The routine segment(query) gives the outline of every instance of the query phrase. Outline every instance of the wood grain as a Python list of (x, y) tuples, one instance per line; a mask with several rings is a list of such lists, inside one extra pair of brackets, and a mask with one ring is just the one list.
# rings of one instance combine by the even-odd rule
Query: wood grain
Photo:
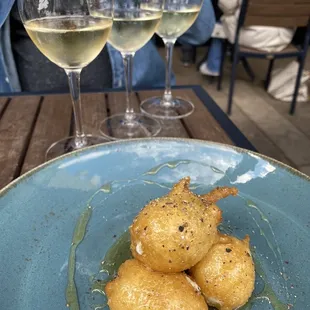
[[(108, 103), (110, 114), (110, 115), (117, 114), (121, 114), (125, 112), (126, 108), (126, 96), (125, 92), (114, 92), (108, 94)], [(139, 112), (139, 103), (137, 98), (133, 92), (131, 99), (131, 105), (135, 112)]]
[(261, 3), (255, 4), (250, 2), (248, 9), (247, 14), (251, 16), (271, 16), (282, 17), (307, 16), (310, 12), (310, 1), (307, 2), (309, 3), (301, 4), (292, 3), (294, 4), (288, 4), (282, 3), (281, 5), (272, 3)]
[(308, 22), (310, 14), (310, 0), (296, 1), (282, 1), (280, 4), (279, 1), (266, 1), (250, 0), (246, 14), (245, 25), (263, 25), (267, 26), (288, 27), (306, 26)]
[(245, 21), (244, 26), (263, 26), (284, 27), (303, 27), (307, 25), (309, 18), (308, 16), (292, 17), (282, 17), (280, 18), (271, 16), (267, 17), (257, 16), (247, 16)]
[[(190, 136), (189, 135), (182, 122), (183, 121), (177, 120), (160, 120), (160, 121), (162, 128), (161, 132), (159, 134), (160, 137), (180, 137), (187, 138)], [(147, 91), (139, 92), (139, 97), (141, 101), (141, 102), (146, 99), (156, 96), (161, 96), (163, 95), (163, 91), (155, 90), (157, 91)]]
[(40, 97), (25, 97), (16, 97), (12, 99), (0, 121), (0, 178), (0, 188), (11, 182), (14, 178), (18, 177), (22, 166), (25, 154), (28, 148), (29, 140), (30, 140), (40, 104)]
[[(112, 116), (118, 114), (124, 114), (126, 109), (126, 93), (124, 92), (114, 92), (108, 94), (107, 99), (108, 112), (109, 116)], [(131, 100), (131, 105), (134, 110), (134, 112), (138, 112), (139, 110), (139, 103), (135, 93), (132, 93)], [(110, 136), (113, 136), (113, 134), (117, 135), (116, 132), (117, 128), (112, 128), (110, 127), (107, 131)]]
[(230, 144), (234, 144), (219, 124), (210, 113), (205, 106), (195, 94), (192, 90), (175, 90), (174, 94), (183, 98), (189, 100), (194, 104), (195, 108), (194, 112), (190, 116), (183, 119), (183, 123), (192, 137), (199, 139)]
[(84, 125), (84, 129), (87, 134), (100, 135), (99, 127), (101, 123), (107, 116), (107, 108), (105, 94), (101, 93), (96, 93), (92, 94), (82, 94), (82, 106)]
[[(0, 98), (0, 109), (3, 113), (0, 122), (0, 187), (4, 186), (22, 173), (26, 172), (44, 162), (46, 149), (53, 143), (69, 135), (72, 122), (72, 107), (70, 95), (52, 95), (47, 97), (31, 96), (25, 96), (9, 98)], [(172, 137), (190, 137), (226, 143), (232, 143), (228, 136), (191, 89), (175, 90), (174, 94), (190, 100), (195, 104), (195, 112), (189, 117), (181, 120), (164, 122), (161, 136)], [(98, 128), (102, 120), (107, 116), (125, 112), (125, 92), (116, 92), (106, 94), (84, 94), (82, 97), (85, 129), (87, 133), (99, 134)], [(154, 95), (162, 95), (162, 91), (147, 91), (132, 95), (134, 111), (139, 112), (140, 101)]]
[(71, 100), (69, 95), (55, 95), (51, 96), (46, 96), (43, 101), (41, 108), (32, 136), (22, 169), (22, 174), (34, 168), (45, 161), (45, 152), (51, 144), (65, 137), (69, 136), (72, 111), (72, 107)]
[(2, 116), (3, 115), (8, 104), (10, 100), (10, 98), (2, 97), (0, 99), (0, 120)]

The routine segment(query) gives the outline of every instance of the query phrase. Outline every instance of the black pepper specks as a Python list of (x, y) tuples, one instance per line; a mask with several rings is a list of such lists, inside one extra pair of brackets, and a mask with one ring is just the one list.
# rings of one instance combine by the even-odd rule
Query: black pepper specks
[(180, 227), (178, 228), (180, 232), (183, 232), (184, 228), (184, 226), (180, 225), (182, 226), (178, 226)]
[(229, 253), (232, 251), (230, 248), (226, 248), (226, 252)]

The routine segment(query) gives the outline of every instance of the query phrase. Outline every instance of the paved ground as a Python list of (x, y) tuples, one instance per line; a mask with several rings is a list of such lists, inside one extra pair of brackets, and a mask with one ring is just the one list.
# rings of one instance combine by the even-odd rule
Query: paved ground
[[(233, 113), (231, 118), (258, 150), (264, 154), (286, 163), (310, 175), (310, 103), (299, 103), (294, 117), (288, 114), (289, 107), (289, 103), (277, 101), (269, 96), (263, 88), (262, 82), (267, 69), (267, 62), (264, 60), (251, 61), (251, 65), (257, 77), (253, 84), (249, 79), (241, 66), (239, 67), (234, 100)], [(230, 66), (229, 61), (226, 62), (225, 75), (223, 86), (223, 90), (219, 93), (216, 89), (216, 83), (210, 83), (210, 80), (199, 73), (194, 65), (185, 69), (180, 60), (180, 49), (176, 48), (174, 62), (174, 71), (176, 74), (178, 85), (191, 84), (201, 84), (213, 98), (221, 108), (226, 109), (229, 82)], [(199, 48), (197, 55), (197, 61), (203, 58), (205, 52), (205, 48)], [(308, 58), (307, 67), (310, 68), (310, 58)], [(278, 65), (283, 65), (283, 62), (278, 62)], [(160, 53), (164, 54), (163, 49)]]

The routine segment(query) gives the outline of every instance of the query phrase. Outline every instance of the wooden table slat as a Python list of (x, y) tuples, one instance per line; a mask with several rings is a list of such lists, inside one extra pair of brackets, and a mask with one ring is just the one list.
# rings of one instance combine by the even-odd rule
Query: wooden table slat
[(70, 135), (70, 127), (72, 112), (72, 105), (70, 95), (54, 95), (52, 96), (46, 96), (43, 101), (39, 115), (33, 133), (22, 169), (22, 174), (32, 169), (45, 161), (45, 152), (51, 144)]
[[(116, 114), (121, 114), (125, 113), (126, 107), (126, 96), (125, 92), (117, 92), (113, 93), (109, 93), (108, 96), (108, 106), (109, 116), (112, 116)], [(138, 110), (139, 103), (134, 93), (132, 95), (132, 99), (131, 103), (134, 110), (136, 113)], [(110, 134), (114, 135), (113, 134), (113, 128), (109, 129), (112, 131)]]
[(82, 109), (83, 113), (84, 129), (87, 134), (100, 135), (99, 127), (101, 123), (107, 116), (107, 106), (106, 101), (105, 94), (101, 93), (96, 93), (92, 94), (82, 94)]
[[(126, 109), (126, 96), (125, 92), (117, 92), (113, 93), (108, 93), (109, 105), (110, 115), (119, 114), (124, 113)], [(137, 98), (133, 92), (132, 96), (132, 100), (131, 103), (133, 108), (135, 112), (139, 112), (139, 103)]]
[(6, 107), (10, 100), (11, 99), (3, 97), (1, 98), (0, 99), (0, 120), (1, 118), (4, 113)]
[(9, 104), (4, 114), (1, 119), (0, 126), (0, 167), (1, 171), (0, 176), (0, 188), (6, 185), (19, 175), (23, 158), (28, 147), (29, 140), (30, 140), (34, 124), (36, 120), (38, 108), (39, 110), (40, 97), (36, 96), (30, 97), (22, 96), (24, 97), (14, 97)]
[[(70, 94), (63, 95), (49, 95), (44, 97), (36, 96), (13, 96), (12, 98), (0, 97), (0, 188), (6, 185), (22, 173), (26, 172), (44, 162), (46, 149), (53, 143), (68, 136), (72, 130), (72, 106)], [(204, 91), (198, 87), (178, 89), (173, 90), (174, 96), (179, 96), (192, 101), (195, 106), (195, 110), (193, 114), (181, 120), (160, 121), (162, 125), (162, 131), (159, 136), (166, 137), (177, 137), (201, 139), (230, 144), (234, 144), (232, 140), (239, 146), (251, 148), (251, 145), (245, 137)], [(82, 107), (84, 119), (85, 132), (89, 134), (100, 135), (99, 127), (103, 119), (108, 116), (125, 112), (126, 96), (124, 92), (112, 92), (106, 93), (82, 94)], [(132, 102), (135, 112), (140, 112), (140, 101), (153, 96), (162, 95), (163, 90), (154, 90), (150, 91), (142, 91), (133, 95)]]
[[(174, 137), (189, 138), (188, 132), (187, 131), (184, 127), (181, 120), (160, 120), (160, 121), (162, 128), (161, 132), (159, 134), (160, 137)], [(162, 96), (163, 94), (163, 90), (157, 90), (155, 91), (147, 91), (139, 92), (139, 97), (141, 101), (142, 101), (151, 97), (158, 96)]]
[(187, 129), (190, 133), (193, 138), (197, 139), (208, 140), (210, 141), (224, 143), (233, 145), (234, 144), (231, 140), (228, 135), (221, 126), (214, 118), (201, 101), (192, 90), (188, 89), (182, 89), (178, 90), (174, 90), (173, 94), (175, 95), (191, 101), (194, 104), (195, 108), (194, 112), (189, 116), (182, 120)]

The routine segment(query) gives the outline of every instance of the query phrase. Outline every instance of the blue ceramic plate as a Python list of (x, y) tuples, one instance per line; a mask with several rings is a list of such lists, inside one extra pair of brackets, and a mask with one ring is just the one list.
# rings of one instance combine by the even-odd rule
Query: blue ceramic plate
[[(241, 238), (249, 233), (258, 271), (254, 297), (245, 309), (273, 309), (272, 304), (281, 310), (290, 308), (301, 310), (310, 309), (309, 263), (310, 259), (310, 183), (307, 177), (284, 165), (256, 154), (224, 145), (192, 140), (164, 139), (152, 139), (110, 143), (73, 153), (46, 164), (25, 175), (0, 192), (0, 286), (0, 309), (7, 310), (66, 309), (66, 289), (68, 282), (68, 259), (74, 229), (82, 213), (81, 232), (90, 214), (85, 237), (76, 250), (75, 279), (80, 309), (104, 309), (105, 297), (96, 292), (91, 293), (91, 285), (98, 275), (100, 263), (108, 250), (128, 227), (135, 215), (150, 199), (166, 194), (173, 184), (186, 175), (191, 177), (193, 190), (198, 193), (204, 193), (216, 186), (231, 185), (238, 187), (240, 193), (238, 197), (233, 197), (220, 201), (219, 205), (223, 210), (224, 222), (221, 229)], [(78, 239), (71, 248), (72, 256)], [(71, 293), (75, 291), (72, 285)]]

